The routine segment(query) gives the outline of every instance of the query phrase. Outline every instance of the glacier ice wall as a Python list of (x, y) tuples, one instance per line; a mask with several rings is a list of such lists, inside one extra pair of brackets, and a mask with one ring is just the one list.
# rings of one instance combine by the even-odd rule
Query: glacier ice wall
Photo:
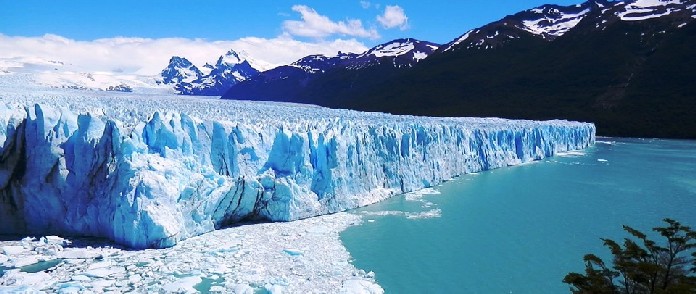
[(518, 121), (489, 118), (433, 118), (397, 116), (285, 104), (255, 103), (230, 101), (118, 98), (81, 97), (82, 103), (72, 103), (70, 98), (17, 96), (0, 102), (0, 233), (81, 235), (104, 237), (134, 248), (169, 247), (182, 240), (246, 219), (288, 221), (345, 210), (377, 202), (393, 195), (431, 186), (458, 175), (539, 160), (560, 152), (586, 148), (595, 142), (594, 124), (560, 121)]

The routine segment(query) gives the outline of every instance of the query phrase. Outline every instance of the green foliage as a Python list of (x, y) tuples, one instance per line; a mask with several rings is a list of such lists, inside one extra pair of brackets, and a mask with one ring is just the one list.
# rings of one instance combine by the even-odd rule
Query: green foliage
[(592, 254), (584, 256), (585, 266), (585, 274), (569, 273), (562, 281), (570, 285), (572, 293), (624, 293), (628, 294), (679, 293), (696, 293), (696, 231), (671, 219), (665, 219), (666, 226), (652, 229), (663, 237), (665, 243), (661, 245), (650, 239), (643, 233), (628, 226), (623, 226), (624, 230), (632, 237), (623, 239), (623, 245), (611, 239), (601, 239), (613, 256), (613, 266), (609, 268), (602, 259)]

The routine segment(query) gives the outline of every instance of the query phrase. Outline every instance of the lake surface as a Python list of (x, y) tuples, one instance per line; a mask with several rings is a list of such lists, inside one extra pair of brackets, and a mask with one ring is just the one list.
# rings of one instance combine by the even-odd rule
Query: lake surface
[(531, 164), (466, 175), (435, 188), (436, 195), (397, 197), (353, 212), (364, 215), (365, 223), (342, 232), (342, 240), (354, 259), (353, 263), (359, 268), (376, 273), (377, 282), (389, 293), (569, 293), (569, 287), (561, 282), (567, 272), (583, 270), (582, 256), (592, 251), (610, 262), (609, 253), (602, 245), (600, 238), (622, 239), (627, 236), (620, 227), (625, 224), (646, 232), (662, 223), (663, 218), (669, 217), (696, 228), (696, 141), (599, 138), (595, 146), (582, 152), (573, 152)]

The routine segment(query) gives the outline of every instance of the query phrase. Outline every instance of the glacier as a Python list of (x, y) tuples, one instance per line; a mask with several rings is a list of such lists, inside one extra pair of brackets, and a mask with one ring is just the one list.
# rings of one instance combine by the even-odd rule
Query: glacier
[(378, 202), (391, 196), (433, 186), (459, 175), (535, 161), (563, 152), (587, 148), (595, 142), (595, 126), (590, 123), (563, 121), (529, 121), (492, 118), (431, 118), (336, 110), (304, 105), (117, 93), (54, 91), (24, 93), (11, 91), (0, 95), (0, 219), (0, 234), (86, 236), (103, 237), (132, 248), (168, 248), (183, 240), (246, 220), (289, 221), (338, 212)]

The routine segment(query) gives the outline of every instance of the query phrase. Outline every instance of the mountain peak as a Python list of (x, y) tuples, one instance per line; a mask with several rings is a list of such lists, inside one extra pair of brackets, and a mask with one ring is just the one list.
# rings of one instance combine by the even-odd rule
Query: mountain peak
[(533, 34), (538, 35), (546, 39), (552, 39), (561, 36), (577, 25), (591, 9), (589, 2), (571, 6), (545, 5), (532, 9), (521, 12), (512, 17), (513, 22), (517, 17), (521, 23), (520, 28)]
[(219, 58), (216, 64), (217, 67), (225, 65), (230, 66), (230, 65), (234, 65), (242, 63), (245, 59), (241, 58), (237, 52), (233, 50), (229, 50), (228, 52), (221, 56)]
[[(552, 41), (573, 29), (584, 19), (589, 15), (593, 15), (596, 28), (601, 30), (608, 24), (618, 21), (638, 21), (670, 15), (680, 14), (688, 18), (694, 18), (696, 14), (696, 0), (637, 0), (623, 1), (591, 0), (580, 4), (565, 6), (548, 4), (507, 16), (500, 20), (469, 31), (463, 35), (444, 46), (442, 51), (449, 51), (463, 48), (468, 49), (492, 49), (503, 45), (515, 39), (530, 35), (548, 41)], [(678, 23), (683, 24), (684, 20)]]
[[(638, 21), (660, 17), (678, 13), (685, 12), (693, 17), (696, 10), (696, 1), (690, 0), (635, 0), (633, 1), (629, 1), (620, 9), (615, 13), (622, 21)], [(624, 2), (618, 2), (622, 4)]]
[(426, 56), (434, 51), (438, 48), (437, 44), (422, 41), (411, 38), (401, 38), (403, 39), (398, 39), (379, 45), (367, 51), (364, 55), (372, 55), (379, 58), (384, 57), (398, 57), (406, 54), (418, 52), (426, 54)]
[(161, 73), (163, 84), (173, 84), (176, 91), (182, 94), (197, 95), (220, 95), (228, 88), (237, 83), (248, 78), (256, 75), (259, 71), (255, 68), (245, 59), (239, 56), (241, 55), (234, 50), (230, 50), (223, 55), (219, 57), (215, 65), (207, 63), (200, 69), (198, 68), (185, 58), (176, 56), (172, 57), (168, 66)]
[(180, 67), (182, 66), (187, 67), (193, 65), (189, 60), (183, 57), (177, 56), (172, 56), (169, 61), (169, 65), (170, 67), (174, 66), (178, 66)]
[(187, 59), (182, 57), (177, 56), (173, 56), (170, 60), (168, 65), (161, 73), (162, 78), (163, 78), (162, 82), (165, 84), (187, 82), (191, 82), (200, 78), (202, 75), (201, 71)]
[(519, 12), (513, 15), (508, 15), (502, 19), (479, 28), (471, 30), (443, 47), (443, 51), (448, 51), (460, 48), (473, 49), (493, 49), (504, 45), (512, 41), (529, 35), (536, 36), (549, 41), (561, 36), (573, 28), (591, 11), (594, 6), (587, 2), (586, 3), (569, 6), (564, 6), (548, 4)]
[(410, 67), (420, 60), (424, 59), (432, 53), (438, 48), (438, 44), (418, 40), (411, 38), (404, 38), (395, 40), (382, 44), (378, 45), (361, 54), (338, 52), (338, 56), (330, 57), (323, 55), (309, 55), (294, 62), (289, 66), (300, 68), (305, 72), (310, 74), (326, 72), (328, 69), (337, 68), (356, 70), (384, 63), (391, 63), (395, 68), (404, 67)]

